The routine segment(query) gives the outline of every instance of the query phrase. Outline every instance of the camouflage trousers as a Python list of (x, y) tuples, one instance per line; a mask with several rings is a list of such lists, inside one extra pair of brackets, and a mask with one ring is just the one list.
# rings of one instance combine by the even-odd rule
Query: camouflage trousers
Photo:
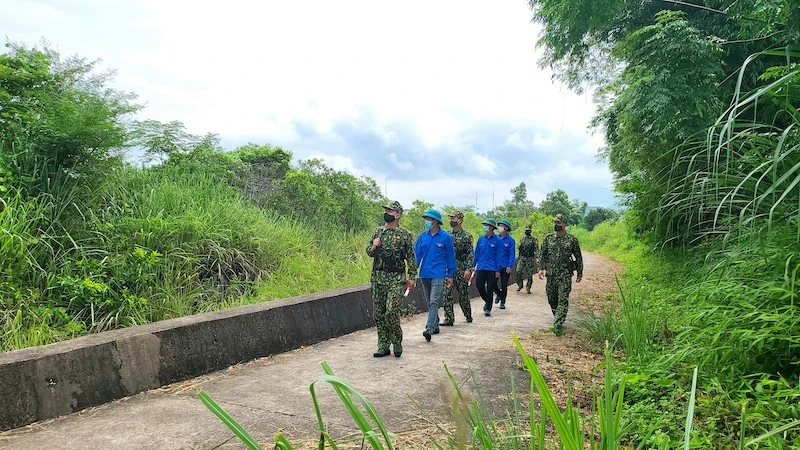
[(468, 284), (468, 280), (463, 278), (463, 273), (471, 267), (457, 262), (454, 280), (454, 286), (449, 288), (445, 287), (442, 296), (442, 306), (444, 310), (444, 323), (454, 323), (455, 319), (454, 314), (454, 297), (458, 292), (459, 305), (464, 316), (468, 320), (472, 318), (471, 311), (471, 304), (469, 296)]
[(563, 276), (548, 276), (546, 282), (546, 293), (551, 310), (554, 316), (554, 326), (557, 330), (562, 328), (567, 316), (569, 305), (569, 296), (571, 289), (572, 279), (571, 275), (565, 275)]
[(519, 288), (521, 290), (523, 286), (523, 282), (527, 280), (526, 291), (530, 292), (533, 280), (533, 276), (536, 271), (536, 262), (535, 257), (520, 257), (517, 266), (516, 281)]
[(401, 325), (399, 308), (405, 288), (405, 276), (402, 274), (379, 271), (372, 274), (371, 281), (371, 287), (374, 306), (374, 320), (377, 326), (378, 342), (378, 350), (389, 350), (390, 344), (401, 345), (403, 337)]

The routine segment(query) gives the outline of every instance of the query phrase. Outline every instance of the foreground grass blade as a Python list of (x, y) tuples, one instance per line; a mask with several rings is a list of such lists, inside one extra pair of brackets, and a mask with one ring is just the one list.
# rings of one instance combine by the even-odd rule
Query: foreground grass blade
[(689, 449), (690, 437), (693, 419), (695, 400), (696, 389), (698, 373), (698, 369), (696, 366), (694, 369), (692, 384), (692, 388), (689, 403), (686, 421), (684, 441), (684, 449), (687, 450)]
[[(247, 431), (222, 408), (206, 393), (201, 390), (198, 395), (204, 405), (222, 421), (250, 450), (264, 450)], [(292, 447), (284, 447), (288, 449)]]
[(768, 432), (749, 441), (745, 445), (746, 448), (761, 441), (769, 438), (775, 435), (799, 426), (800, 426), (800, 419), (784, 425)]

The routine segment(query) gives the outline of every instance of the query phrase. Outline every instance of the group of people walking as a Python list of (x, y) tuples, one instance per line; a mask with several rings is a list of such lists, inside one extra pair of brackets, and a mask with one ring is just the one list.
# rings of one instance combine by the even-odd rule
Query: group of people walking
[[(381, 357), (391, 355), (401, 357), (403, 336), (399, 308), (401, 301), (419, 281), (428, 304), (428, 315), (423, 335), (428, 342), (440, 331), (440, 326), (454, 326), (454, 300), (457, 293), (459, 305), (467, 323), (473, 321), (468, 285), (474, 280), (479, 293), (484, 302), (483, 311), (485, 316), (491, 316), (493, 304), (499, 304), (500, 309), (506, 309), (509, 277), (517, 263), (517, 292), (522, 290), (524, 281), (529, 295), (534, 275), (538, 271), (539, 279), (547, 277), (546, 292), (554, 319), (554, 332), (561, 336), (568, 309), (573, 272), (577, 272), (576, 282), (580, 282), (583, 274), (583, 262), (578, 240), (566, 232), (567, 220), (561, 213), (554, 216), (554, 232), (544, 238), (540, 251), (529, 224), (525, 229), (525, 235), (520, 241), (518, 262), (516, 258), (517, 243), (511, 235), (512, 227), (509, 221), (487, 218), (482, 222), (484, 234), (479, 237), (473, 248), (473, 236), (462, 227), (464, 214), (456, 209), (449, 214), (451, 233), (443, 230), (444, 223), (439, 211), (431, 208), (421, 215), (426, 229), (414, 240), (411, 233), (399, 224), (404, 209), (399, 202), (394, 201), (384, 206), (385, 225), (377, 228), (366, 251), (373, 260), (371, 284), (378, 338), (378, 349), (372, 356)], [(438, 310), (444, 308), (444, 321), (440, 322)]]

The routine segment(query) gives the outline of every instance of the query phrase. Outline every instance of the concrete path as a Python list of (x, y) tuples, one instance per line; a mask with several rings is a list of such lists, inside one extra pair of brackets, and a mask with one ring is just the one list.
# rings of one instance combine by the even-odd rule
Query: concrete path
[[(276, 433), (284, 433), (293, 442), (310, 441), (318, 436), (316, 419), (309, 391), (309, 384), (322, 373), (320, 361), (327, 361), (335, 373), (351, 383), (374, 404), (391, 431), (399, 433), (420, 426), (422, 415), (440, 418), (447, 416), (441, 397), (445, 363), (457, 379), (467, 383), (471, 372), (478, 383), (481, 394), (501, 412), (509, 403), (505, 397), (510, 391), (510, 374), (515, 374), (521, 391), (528, 388), (525, 375), (516, 368), (520, 358), (512, 344), (511, 331), (520, 335), (552, 326), (552, 316), (544, 294), (544, 281), (535, 280), (533, 294), (516, 293), (516, 285), (511, 285), (506, 310), (493, 309), (492, 317), (484, 317), (480, 297), (472, 301), (474, 323), (466, 323), (457, 305), (455, 327), (445, 327), (427, 343), (422, 336), (426, 315), (420, 314), (403, 321), (404, 351), (402, 357), (372, 358), (377, 342), (375, 328), (357, 332), (308, 347), (238, 365), (225, 370), (147, 392), (67, 416), (41, 422), (0, 434), (0, 449), (88, 449), (111, 448), (140, 449), (188, 449), (243, 448), (240, 442), (197, 398), (196, 389), (205, 390), (266, 448), (272, 448)], [(330, 387), (320, 384), (317, 389), (327, 427), (334, 436), (352, 435), (357, 429)], [(604, 270), (605, 258), (585, 252), (585, 283), (592, 283), (592, 274)], [(572, 306), (566, 328), (573, 327), (577, 307)], [(412, 398), (424, 409), (423, 414), (408, 397)]]

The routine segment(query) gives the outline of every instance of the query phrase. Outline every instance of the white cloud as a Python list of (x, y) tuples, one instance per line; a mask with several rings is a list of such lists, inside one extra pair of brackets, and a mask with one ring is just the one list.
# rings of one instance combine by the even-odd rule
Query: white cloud
[(406, 161), (400, 161), (396, 153), (391, 153), (387, 155), (387, 158), (392, 165), (396, 168), (403, 171), (412, 170), (414, 167), (413, 163)]
[[(586, 127), (595, 110), (588, 95), (578, 96), (551, 82), (551, 74), (538, 68), (535, 44), (540, 30), (530, 22), (531, 13), (526, 2), (487, 2), (480, 0), (411, 1), (399, 3), (352, 0), (333, 2), (257, 2), (238, 0), (205, 4), (186, 0), (125, 2), (121, 0), (78, 2), (66, 0), (5, 0), (0, 25), (12, 40), (34, 43), (43, 35), (65, 53), (104, 59), (99, 68), (118, 68), (117, 88), (136, 92), (148, 106), (138, 117), (182, 121), (191, 133), (218, 132), (224, 141), (272, 143), (293, 151), (297, 158), (323, 157), (332, 167), (388, 182), (390, 197), (393, 191), (411, 200), (431, 196), (431, 202), (453, 203), (446, 198), (474, 200), (474, 190), (501, 179), (494, 193), (497, 205), (510, 196), (508, 190), (523, 180), (505, 180), (507, 173), (523, 161), (504, 161), (499, 147), (519, 149), (527, 160), (536, 160), (536, 172), (513, 175), (525, 178), (531, 194), (558, 189), (560, 180), (581, 178), (611, 189), (608, 170), (594, 162), (594, 155), (603, 142), (602, 136), (589, 136)], [(451, 172), (423, 183), (393, 181), (392, 171), (425, 171), (420, 162), (434, 149)], [(486, 137), (475, 126), (485, 122), (513, 124), (502, 135)], [(342, 123), (372, 139), (359, 142), (335, 128)], [(462, 180), (457, 173), (468, 168), (485, 178)], [(559, 165), (542, 161), (553, 153), (568, 161)], [(383, 163), (370, 165), (359, 154), (380, 157)], [(565, 135), (575, 139), (570, 148), (559, 147)], [(299, 123), (318, 134), (311, 142)], [(479, 191), (479, 202), (486, 210), (485, 194)], [(399, 123), (415, 132), (396, 128)]]

